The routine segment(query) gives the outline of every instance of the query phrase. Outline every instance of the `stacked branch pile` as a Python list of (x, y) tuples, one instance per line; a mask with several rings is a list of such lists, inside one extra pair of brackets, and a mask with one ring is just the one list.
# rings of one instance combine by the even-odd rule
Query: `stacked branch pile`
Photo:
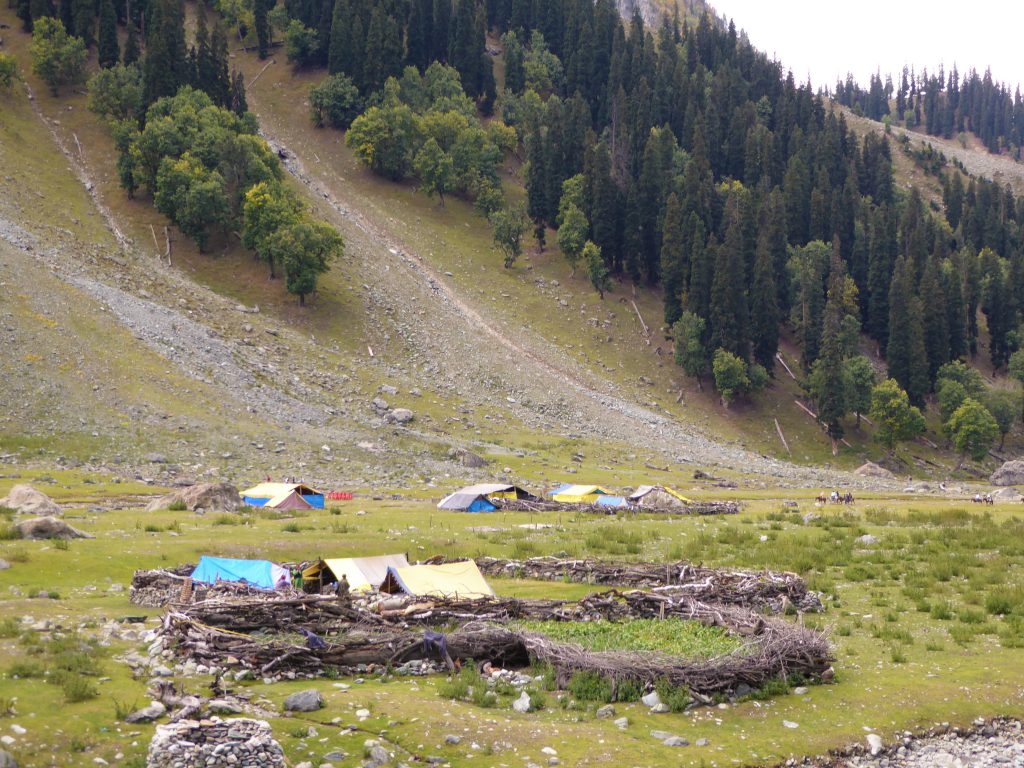
[(561, 559), (550, 557), (539, 557), (522, 560), (511, 560), (483, 557), (476, 559), (477, 567), (487, 576), (562, 581), (647, 589), (671, 588), (680, 590), (695, 599), (730, 605), (749, 606), (781, 612), (791, 603), (799, 611), (821, 611), (822, 607), (820, 594), (807, 589), (806, 584), (797, 574), (786, 572), (710, 568), (683, 561), (663, 564), (604, 561), (593, 559)]

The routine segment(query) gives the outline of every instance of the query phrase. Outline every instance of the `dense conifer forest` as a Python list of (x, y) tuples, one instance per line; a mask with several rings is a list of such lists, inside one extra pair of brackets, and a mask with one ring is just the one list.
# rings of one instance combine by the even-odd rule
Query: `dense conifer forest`
[[(340, 248), (281, 184), (277, 160), (256, 150), (241, 77), (228, 71), (227, 35), (253, 39), (262, 57), (281, 45), (293, 66), (326, 69), (326, 78), (309, 94), (313, 122), (345, 131), (347, 145), (373, 172), (397, 181), (413, 178), (427, 195), (464, 197), (489, 219), (506, 268), (514, 266), (530, 230), (539, 248), (558, 247), (573, 267), (582, 269), (600, 296), (627, 286), (661, 292), (678, 362), (691, 377), (712, 377), (725, 403), (763, 387), (774, 374), (780, 334), (787, 327), (800, 344), (806, 386), (832, 439), (841, 439), (847, 413), (885, 412), (867, 350), (883, 356), (904, 418), (952, 379), (964, 391), (943, 401), (944, 420), (963, 406), (988, 401), (986, 413), (998, 418), (1001, 407), (975, 380), (965, 381), (961, 361), (982, 353), (992, 368), (1024, 377), (1021, 322), (1024, 305), (1023, 201), (994, 183), (948, 167), (942, 171), (943, 205), (928, 205), (917, 187), (895, 188), (891, 135), (872, 131), (858, 138), (828, 98), (752, 47), (744, 36), (706, 13), (694, 21), (666, 14), (653, 29), (638, 16), (623, 21), (612, 0), (285, 0), (284, 4), (220, 0), (212, 30), (201, 4), (193, 41), (186, 41), (182, 0), (94, 4), (92, 0), (20, 0), (25, 27), (54, 13), (87, 46), (98, 45), (101, 70), (91, 81), (94, 108), (110, 120), (121, 152), (119, 167), (126, 192), (152, 194), (155, 204), (202, 247), (216, 228), (244, 230), (244, 240), (272, 269), (281, 265), (293, 291), (303, 298)], [(1021, 152), (1024, 113), (1020, 97), (985, 75), (903, 73), (899, 88), (875, 75), (865, 91), (851, 79), (836, 85), (834, 100), (877, 120), (889, 115), (944, 137), (970, 129), (993, 151)], [(510, 155), (521, 159), (526, 205), (507, 204), (498, 168)], [(128, 29), (124, 51), (119, 50), (117, 24)]]

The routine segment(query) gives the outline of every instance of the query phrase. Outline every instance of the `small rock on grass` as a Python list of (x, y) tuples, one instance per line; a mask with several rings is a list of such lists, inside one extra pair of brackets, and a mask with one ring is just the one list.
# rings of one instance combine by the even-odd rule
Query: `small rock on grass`
[(0, 749), (0, 768), (18, 768), (18, 765), (15, 759), (11, 753), (5, 750)]
[(690, 742), (684, 738), (677, 736), (671, 736), (662, 742), (664, 746), (673, 747), (684, 747), (689, 746)]
[(607, 704), (597, 709), (596, 716), (599, 719), (607, 719), (614, 718), (616, 711), (612, 704)]
[(621, 717), (613, 721), (616, 726), (621, 730), (625, 730), (629, 724), (629, 719), (626, 717)]

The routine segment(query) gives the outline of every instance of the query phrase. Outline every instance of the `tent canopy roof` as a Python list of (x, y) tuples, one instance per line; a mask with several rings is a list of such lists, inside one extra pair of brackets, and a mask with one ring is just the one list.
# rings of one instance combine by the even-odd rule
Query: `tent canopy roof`
[(653, 492), (664, 492), (684, 503), (692, 503), (692, 500), (686, 497), (676, 490), (665, 486), (657, 485), (642, 485), (637, 488), (636, 492), (629, 496), (630, 501), (638, 501)]
[(273, 499), (294, 490), (301, 495), (321, 495), (322, 492), (302, 483), (291, 483), (263, 482), (241, 492), (241, 495), (256, 498), (268, 498)]
[(294, 509), (311, 509), (312, 505), (302, 497), (296, 489), (292, 489), (276, 496), (270, 499), (265, 506), (269, 508)]
[(394, 593), (400, 591), (414, 596), (476, 598), (494, 596), (494, 592), (481, 573), (474, 561), (468, 560), (438, 565), (415, 565), (402, 568), (389, 567), (387, 576), (381, 587), (382, 591)]
[(597, 485), (573, 485), (559, 490), (555, 497), (583, 497), (591, 495), (608, 495), (609, 491)]
[(235, 582), (244, 582), (265, 589), (273, 589), (280, 585), (289, 583), (289, 574), (285, 568), (265, 560), (245, 560), (202, 556), (199, 563), (191, 575), (193, 581), (212, 584), (218, 581)]
[(377, 589), (384, 580), (390, 567), (401, 568), (408, 567), (409, 564), (404, 554), (388, 554), (375, 556), (354, 558), (337, 558), (323, 559), (309, 567), (303, 573), (304, 578), (316, 578), (324, 569), (329, 570), (339, 581), (343, 574), (349, 583), (350, 589), (355, 590)]
[(535, 499), (535, 497), (523, 488), (509, 484), (490, 483), (472, 485), (464, 487), (442, 499), (437, 505), (439, 509), (458, 510), (468, 510), (475, 500), (498, 494), (514, 494), (516, 499)]

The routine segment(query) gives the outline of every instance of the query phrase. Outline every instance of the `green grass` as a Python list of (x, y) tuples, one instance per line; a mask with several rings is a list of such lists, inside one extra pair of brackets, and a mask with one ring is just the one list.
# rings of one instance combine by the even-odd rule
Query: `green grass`
[(583, 622), (534, 621), (517, 623), (519, 629), (544, 635), (558, 641), (575, 644), (592, 651), (655, 651), (674, 656), (701, 658), (709, 658), (737, 651), (743, 646), (742, 642), (719, 627), (713, 627), (694, 621), (671, 618), (663, 620), (647, 619), (624, 622), (597, 621)]

